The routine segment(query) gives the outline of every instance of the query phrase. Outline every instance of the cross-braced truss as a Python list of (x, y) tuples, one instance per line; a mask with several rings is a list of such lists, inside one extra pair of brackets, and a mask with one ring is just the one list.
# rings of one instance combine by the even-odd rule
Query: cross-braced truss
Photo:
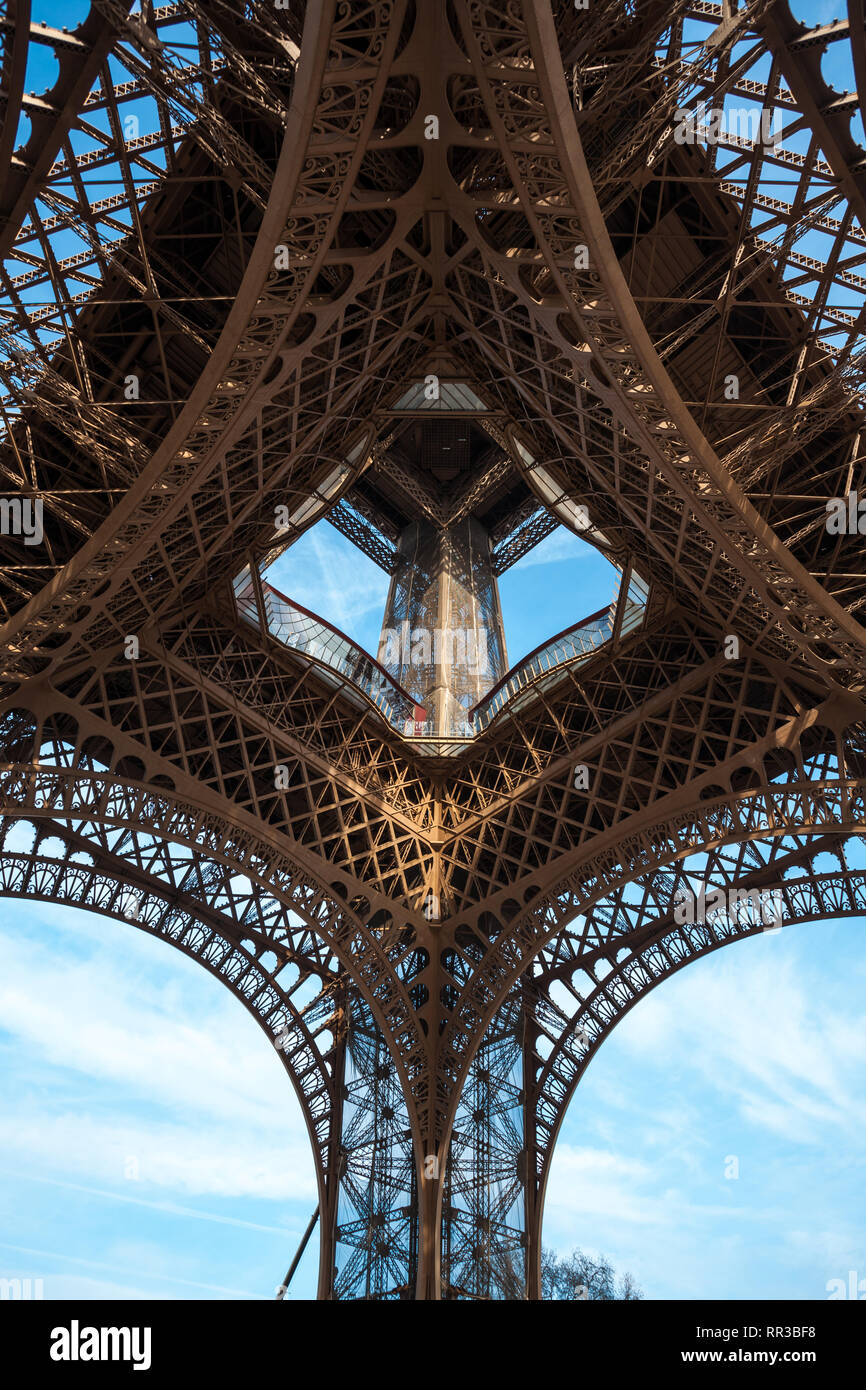
[[(137, 924), (198, 959), (240, 997), (279, 1048), (310, 1130), (320, 1194), (321, 1298), (538, 1298), (544, 1190), (557, 1132), (579, 1076), (602, 1039), (644, 992), (698, 955), (767, 927), (755, 913), (680, 920), (676, 905), (688, 889), (772, 895), (784, 924), (864, 910), (866, 881), (856, 845), (866, 826), (866, 586), (859, 521), (866, 288), (866, 155), (861, 145), (866, 46), (862, 0), (831, 24), (800, 26), (783, 0), (589, 0), (308, 0), (151, 4), (98, 0), (77, 30), (54, 29), (23, 0), (0, 4), (0, 412), (0, 622), (0, 891), (77, 905)], [(462, 738), (437, 744), (389, 722), (365, 685), (249, 618), (264, 611), (261, 572), (275, 552), (325, 515), (393, 576), (407, 524), (489, 535), (494, 576), (582, 509), (586, 534), (628, 576), (601, 643), (530, 673)], [(828, 50), (850, 62), (861, 96), (832, 90), (821, 67)], [(459, 468), (434, 459), (437, 419), (458, 422)], [(50, 52), (57, 73), (50, 91), (26, 94), (28, 64)]]

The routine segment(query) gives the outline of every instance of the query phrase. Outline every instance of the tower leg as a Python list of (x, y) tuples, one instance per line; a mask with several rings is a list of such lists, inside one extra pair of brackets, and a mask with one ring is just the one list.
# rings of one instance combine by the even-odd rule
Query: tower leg
[(366, 1003), (350, 986), (347, 993), (339, 1139), (335, 1148), (338, 1181), (327, 1188), (334, 1195), (332, 1208), (323, 1212), (321, 1297), (336, 1299), (526, 1300), (539, 1281), (532, 1277), (536, 1252), (526, 1244), (527, 1215), (531, 1212), (533, 1165), (526, 1151), (523, 994), (517, 990), (498, 1011), (475, 1054), (457, 1110), (445, 1161), (438, 1170), (431, 1154), (417, 1154), (409, 1114), (391, 1057)]
[(391, 585), (380, 639), (379, 660), (425, 709), (428, 732), (444, 736), (465, 734), (470, 710), (502, 677), (508, 666), (497, 581), (492, 568), (490, 539), (484, 528), (472, 517), (442, 529), (430, 523), (411, 523), (399, 538), (399, 561)]
[(418, 1186), (409, 1117), (395, 1069), (367, 1004), (351, 988), (346, 994), (347, 1004), (338, 1180), (335, 1191), (330, 1289), (324, 1296), (340, 1300), (370, 1299), (379, 1300), (415, 1298), (418, 1263)]
[(443, 1200), (442, 1241), (442, 1296), (452, 1299), (522, 1300), (527, 1297), (526, 1203), (524, 1181), (525, 1153), (522, 999), (517, 991), (506, 1000), (493, 1019), (472, 1062), (467, 1082), (460, 1100), (451, 1139)]

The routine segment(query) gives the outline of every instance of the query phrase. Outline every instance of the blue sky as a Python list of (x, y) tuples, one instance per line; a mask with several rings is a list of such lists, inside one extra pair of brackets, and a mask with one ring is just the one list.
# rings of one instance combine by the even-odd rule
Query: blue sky
[(829, 1279), (866, 1278), (866, 1207), (863, 1154), (866, 1125), (866, 1036), (864, 920), (801, 924), (752, 938), (693, 963), (638, 1004), (603, 1044), (575, 1094), (553, 1167), (545, 1233), (549, 1245), (577, 1243), (606, 1253), (617, 1268), (629, 1268), (650, 1298), (822, 1299)]
[[(312, 1165), (300, 1112), (275, 1050), (240, 1004), (196, 964), (130, 926), (71, 909), (0, 900), (0, 1171), (0, 1276), (44, 1279), (45, 1298), (269, 1298), (281, 1280), (316, 1202)], [(794, 927), (748, 940), (687, 967), (640, 1003), (606, 1041), (587, 1071), (567, 1116), (552, 1167), (544, 1242), (564, 1253), (577, 1245), (631, 1271), (651, 1298), (825, 1298), (828, 1279), (866, 1278), (866, 1070), (866, 955), (862, 919)], [(583, 543), (556, 533), (502, 587), (510, 658), (609, 599), (611, 569)], [(325, 523), (275, 566), (274, 582), (372, 646), (377, 636), (386, 580)], [(315, 1290), (315, 1240), (295, 1277), (293, 1297), (310, 1297)], [(740, 1162), (737, 1179), (724, 1177), (732, 1156)]]
[[(269, 1298), (280, 1281), (316, 1202), (312, 1166), (302, 1119), (274, 1048), (241, 1006), (199, 966), (132, 927), (71, 909), (6, 901), (0, 904), (0, 1137), (0, 1276), (43, 1279), (45, 1298)], [(568, 1113), (552, 1169), (544, 1242), (564, 1252), (577, 1245), (632, 1271), (650, 1298), (825, 1298), (828, 1279), (866, 1276), (866, 1202), (863, 1163), (866, 1117), (866, 960), (862, 920), (797, 926), (740, 943), (692, 965), (654, 991), (625, 1018), (591, 1064)], [(292, 1286), (294, 1298), (311, 1297), (316, 1284), (313, 1241)], [(739, 1160), (739, 1178), (724, 1177), (732, 1155)]]

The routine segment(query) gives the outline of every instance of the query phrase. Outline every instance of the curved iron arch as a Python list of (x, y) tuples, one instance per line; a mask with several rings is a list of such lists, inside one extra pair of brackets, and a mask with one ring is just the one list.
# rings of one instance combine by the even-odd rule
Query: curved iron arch
[[(330, 885), (294, 857), (284, 835), (268, 833), (268, 824), (250, 824), (224, 797), (219, 804), (187, 786), (183, 792), (153, 768), (157, 759), (125, 756), (122, 735), (81, 738), (77, 720), (61, 709), (38, 716), (24, 705), (8, 708), (3, 712), (6, 761), (0, 765), (0, 810), (7, 815), (83, 823), (129, 832), (134, 843), (174, 841), (223, 865), (224, 870), (246, 875), (261, 893), (269, 893), (283, 911), (294, 910), (327, 944), (362, 991), (367, 990), (377, 1022), (387, 1038), (405, 1026), (413, 1011), (404, 976), (393, 964), (392, 920), (375, 911), (368, 897), (350, 894), (337, 870)], [(397, 961), (405, 961), (410, 952), (405, 948)]]
[[(763, 765), (759, 775), (754, 755), (742, 760), (747, 783), (740, 792), (705, 801), (695, 800), (666, 819), (654, 820), (649, 830), (626, 831), (571, 872), (555, 892), (541, 895), (491, 942), (474, 970), (466, 975), (452, 1016), (462, 1018), (471, 1008), (481, 1028), (485, 1030), (527, 966), (573, 918), (584, 915), (606, 897), (640, 876), (664, 873), (694, 854), (717, 852), (735, 844), (774, 840), (797, 834), (857, 835), (866, 831), (866, 776), (849, 774), (849, 764), (858, 769), (858, 750), (852, 737), (850, 750), (834, 735), (821, 752), (800, 759), (785, 780), (771, 781)], [(450, 1124), (460, 1087), (470, 1065), (463, 1052), (458, 1024), (452, 1024), (442, 1037), (454, 1078), (445, 1124)], [(807, 774), (817, 759), (819, 775), (812, 781)]]
[[(731, 943), (785, 926), (866, 915), (866, 868), (852, 868), (845, 863), (844, 846), (852, 837), (825, 835), (773, 863), (740, 877), (726, 874), (717, 859), (710, 871), (681, 872), (678, 884), (700, 876), (708, 885), (743, 890), (764, 888), (780, 892), (782, 922), (770, 925), (751, 914), (744, 921), (726, 916), (704, 922), (678, 924), (667, 918), (629, 929), (594, 951), (576, 955), (534, 990), (529, 1008), (536, 1027), (532, 1053), (538, 1062), (531, 1101), (533, 1124), (533, 1168), (536, 1187), (533, 1230), (526, 1233), (536, 1267), (529, 1270), (530, 1284), (539, 1289), (541, 1238), (546, 1192), (557, 1139), (582, 1076), (604, 1041), (627, 1013), (651, 990), (690, 963)], [(572, 985), (568, 990), (579, 1003), (570, 1019), (549, 995), (549, 987), (566, 974), (582, 977), (596, 986), (584, 995)], [(814, 861), (825, 852), (839, 859), (840, 870), (814, 872)], [(534, 1046), (541, 1035), (554, 1043), (542, 1061)], [(652, 914), (646, 905), (639, 911), (648, 919)], [(557, 1037), (553, 1030), (558, 1019), (563, 1025)], [(609, 967), (597, 976), (598, 965)], [(796, 868), (796, 876), (784, 877)]]
[[(269, 940), (264, 930), (257, 941), (244, 936), (219, 910), (152, 874), (130, 873), (119, 860), (112, 862), (96, 848), (67, 841), (60, 828), (50, 822), (44, 832), (30, 821), (36, 843), (29, 852), (5, 848), (10, 829), (23, 821), (0, 819), (0, 897), (73, 906), (137, 928), (179, 950), (218, 979), (247, 1010), (278, 1051), (298, 1101), (309, 1138), (322, 1221), (319, 1284), (327, 1282), (332, 1261), (333, 1220), (327, 1218), (336, 1208), (339, 1179), (340, 1055), (344, 1042), (344, 976), (319, 970), (319, 961), (304, 961), (306, 969), (289, 988), (278, 978), (294, 954)], [(320, 980), (317, 998), (301, 1008), (294, 1002), (292, 992), (312, 974)], [(40, 844), (56, 838), (67, 843), (66, 855), (40, 853)], [(331, 1037), (331, 1046), (323, 1049), (316, 1040), (323, 1032)], [(265, 964), (268, 955), (275, 956), (275, 969)]]

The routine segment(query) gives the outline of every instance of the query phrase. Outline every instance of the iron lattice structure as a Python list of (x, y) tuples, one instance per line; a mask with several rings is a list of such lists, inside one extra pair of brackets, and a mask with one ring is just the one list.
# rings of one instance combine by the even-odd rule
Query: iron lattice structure
[[(828, 88), (820, 65), (829, 45), (841, 45), (866, 92), (863, 0), (831, 25), (801, 26), (783, 0), (589, 0), (311, 0), (146, 4), (101, 0), (71, 33), (32, 21), (27, 0), (3, 0), (2, 9), (2, 514), (1, 892), (77, 905), (134, 923), (203, 962), (274, 1037), (308, 1124), (320, 1192), (320, 1298), (537, 1298), (544, 1191), (558, 1128), (584, 1068), (610, 1029), (651, 987), (693, 959), (762, 928), (754, 919), (679, 923), (672, 904), (685, 884), (778, 890), (786, 923), (865, 911), (866, 877), (851, 850), (866, 815), (866, 580), (858, 531), (829, 532), (826, 503), (863, 491), (862, 401), (866, 156), (851, 132), (859, 98)], [(622, 598), (581, 656), (536, 663), (460, 741), (438, 744), (384, 715), (411, 697), (317, 626), (329, 660), (270, 631), (262, 569), (276, 549), (326, 515), (393, 576), (408, 528), (470, 527), (486, 537), (488, 581), (581, 507), (590, 539), (642, 585), (641, 622)], [(765, 128), (707, 133), (707, 109), (764, 112)], [(41, 97), (25, 92), (29, 56), (49, 49), (57, 79)], [(40, 503), (43, 536), (21, 531)], [(460, 458), (444, 467), (446, 430)]]

